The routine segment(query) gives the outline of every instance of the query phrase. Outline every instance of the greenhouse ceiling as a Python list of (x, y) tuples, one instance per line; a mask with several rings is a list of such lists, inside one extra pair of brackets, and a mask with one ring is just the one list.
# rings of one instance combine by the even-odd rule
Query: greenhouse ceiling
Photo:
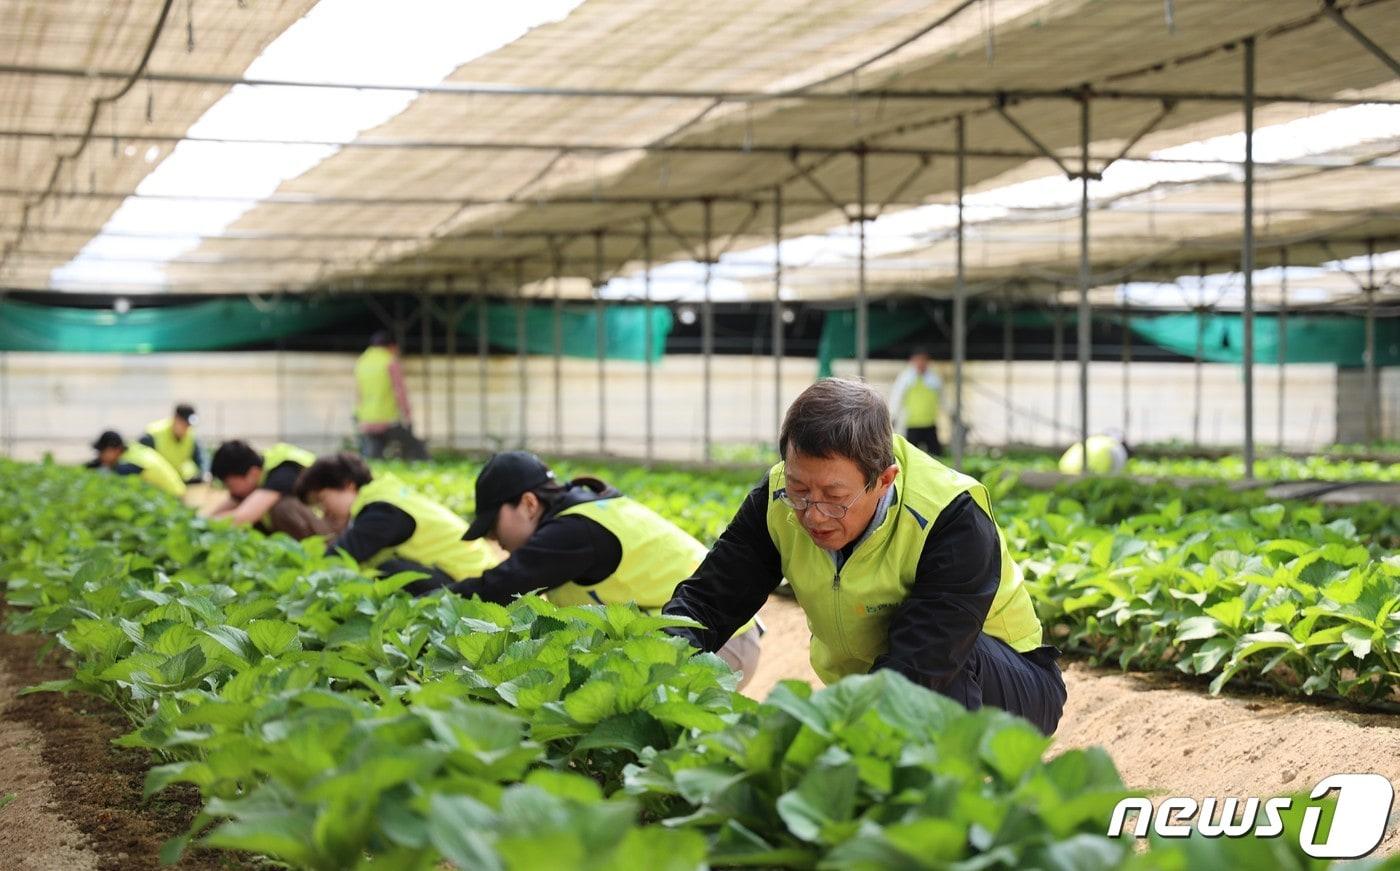
[[(1394, 57), (1400, 47), (1400, 0), (1236, 0), (942, 0), (934, 3), (561, 0), (482, 7), (444, 0), (393, 3), (119, 0), (97, 10), (76, 0), (5, 0), (0, 161), (14, 170), (0, 194), (0, 283), (9, 288), (220, 293), (384, 289), (585, 295), (616, 277), (604, 296), (772, 298), (778, 260), (785, 297), (819, 299), (912, 292), (947, 294), (956, 281), (948, 232), (962, 176), (967, 289), (1054, 293), (1077, 277), (1079, 173), (1090, 173), (1089, 255), (1096, 284), (1238, 269), (1245, 54), (1254, 55), (1259, 264), (1315, 265), (1400, 246), (1396, 204), (1400, 100)], [(850, 256), (863, 228), (866, 255)]]

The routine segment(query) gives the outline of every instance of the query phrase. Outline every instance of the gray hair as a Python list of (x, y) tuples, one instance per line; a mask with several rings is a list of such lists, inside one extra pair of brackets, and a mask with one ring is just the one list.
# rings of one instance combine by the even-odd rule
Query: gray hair
[(820, 458), (845, 457), (855, 463), (865, 477), (869, 488), (876, 483), (881, 473), (894, 463), (892, 422), (883, 398), (865, 382), (850, 379), (828, 378), (819, 380), (802, 392), (788, 409), (779, 435), (779, 452), (785, 458), (789, 447), (802, 454)]

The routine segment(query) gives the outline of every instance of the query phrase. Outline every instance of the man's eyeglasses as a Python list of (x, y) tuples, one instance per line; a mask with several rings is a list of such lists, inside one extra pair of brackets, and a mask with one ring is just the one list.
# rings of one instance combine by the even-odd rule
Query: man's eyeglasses
[(809, 508), (816, 508), (818, 512), (827, 517), (834, 519), (841, 519), (846, 515), (850, 506), (868, 491), (863, 491), (855, 495), (849, 502), (842, 504), (834, 502), (816, 501), (810, 500), (804, 497), (796, 497), (784, 490), (779, 495), (780, 499), (797, 513), (803, 513)]

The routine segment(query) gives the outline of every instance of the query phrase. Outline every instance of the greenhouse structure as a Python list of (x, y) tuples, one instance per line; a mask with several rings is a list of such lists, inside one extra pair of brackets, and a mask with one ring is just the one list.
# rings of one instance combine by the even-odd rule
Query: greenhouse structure
[(1400, 869), (1400, 3), (1395, 0), (761, 0), (526, 0), (508, 5), (412, 0), (4, 0), (0, 40), (0, 571), (0, 836), (24, 868), (266, 867), (323, 868), (1313, 868), (1334, 860)]

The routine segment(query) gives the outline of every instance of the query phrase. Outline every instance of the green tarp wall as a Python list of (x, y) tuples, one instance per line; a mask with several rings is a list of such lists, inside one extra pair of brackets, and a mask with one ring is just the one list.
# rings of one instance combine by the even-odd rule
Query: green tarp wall
[[(1364, 366), (1365, 320), (1357, 316), (1290, 315), (1287, 319), (1287, 363), (1333, 363), (1347, 368)], [(905, 305), (893, 309), (876, 305), (869, 308), (868, 335), (871, 352), (903, 342), (912, 343), (941, 341), (944, 337), (925, 309)], [(1196, 354), (1197, 314), (1191, 313), (1128, 317), (1129, 326), (1136, 337), (1190, 358)], [(1243, 359), (1243, 318), (1236, 314), (1211, 314), (1202, 319), (1203, 359), (1209, 362), (1241, 363)], [(829, 377), (833, 360), (855, 358), (854, 310), (828, 311), (818, 346), (819, 377)], [(1269, 364), (1278, 362), (1279, 320), (1273, 313), (1255, 315), (1255, 363)], [(1376, 320), (1377, 366), (1400, 365), (1400, 318)], [(1051, 328), (1053, 319), (1042, 311), (1020, 311), (1013, 313), (1014, 326), (1026, 328)], [(983, 323), (1000, 323), (1002, 315), (984, 310), (972, 310), (968, 317), (970, 328)], [(1066, 336), (1072, 343), (1077, 318), (1073, 312), (1066, 312), (1063, 321)], [(1122, 317), (1115, 312), (1096, 313), (1097, 322), (1122, 323)]]
[[(49, 352), (142, 353), (215, 350), (253, 344), (322, 329), (342, 321), (357, 320), (356, 331), (370, 315), (363, 299), (310, 300), (290, 299), (258, 305), (246, 299), (223, 299), (208, 302), (135, 309), (121, 315), (110, 309), (86, 309), (0, 300), (0, 350)], [(642, 305), (606, 306), (603, 311), (607, 358), (632, 360), (661, 359), (673, 318), (667, 306), (652, 306), (652, 347), (645, 343), (647, 309)], [(596, 358), (598, 314), (592, 306), (564, 306), (561, 314), (564, 355)], [(550, 306), (526, 306), (526, 344), (528, 353), (546, 355), (554, 352), (553, 312)], [(498, 349), (517, 350), (516, 306), (509, 304), (487, 303), (488, 342)], [(474, 346), (477, 329), (477, 303), (464, 307), (456, 330)]]

